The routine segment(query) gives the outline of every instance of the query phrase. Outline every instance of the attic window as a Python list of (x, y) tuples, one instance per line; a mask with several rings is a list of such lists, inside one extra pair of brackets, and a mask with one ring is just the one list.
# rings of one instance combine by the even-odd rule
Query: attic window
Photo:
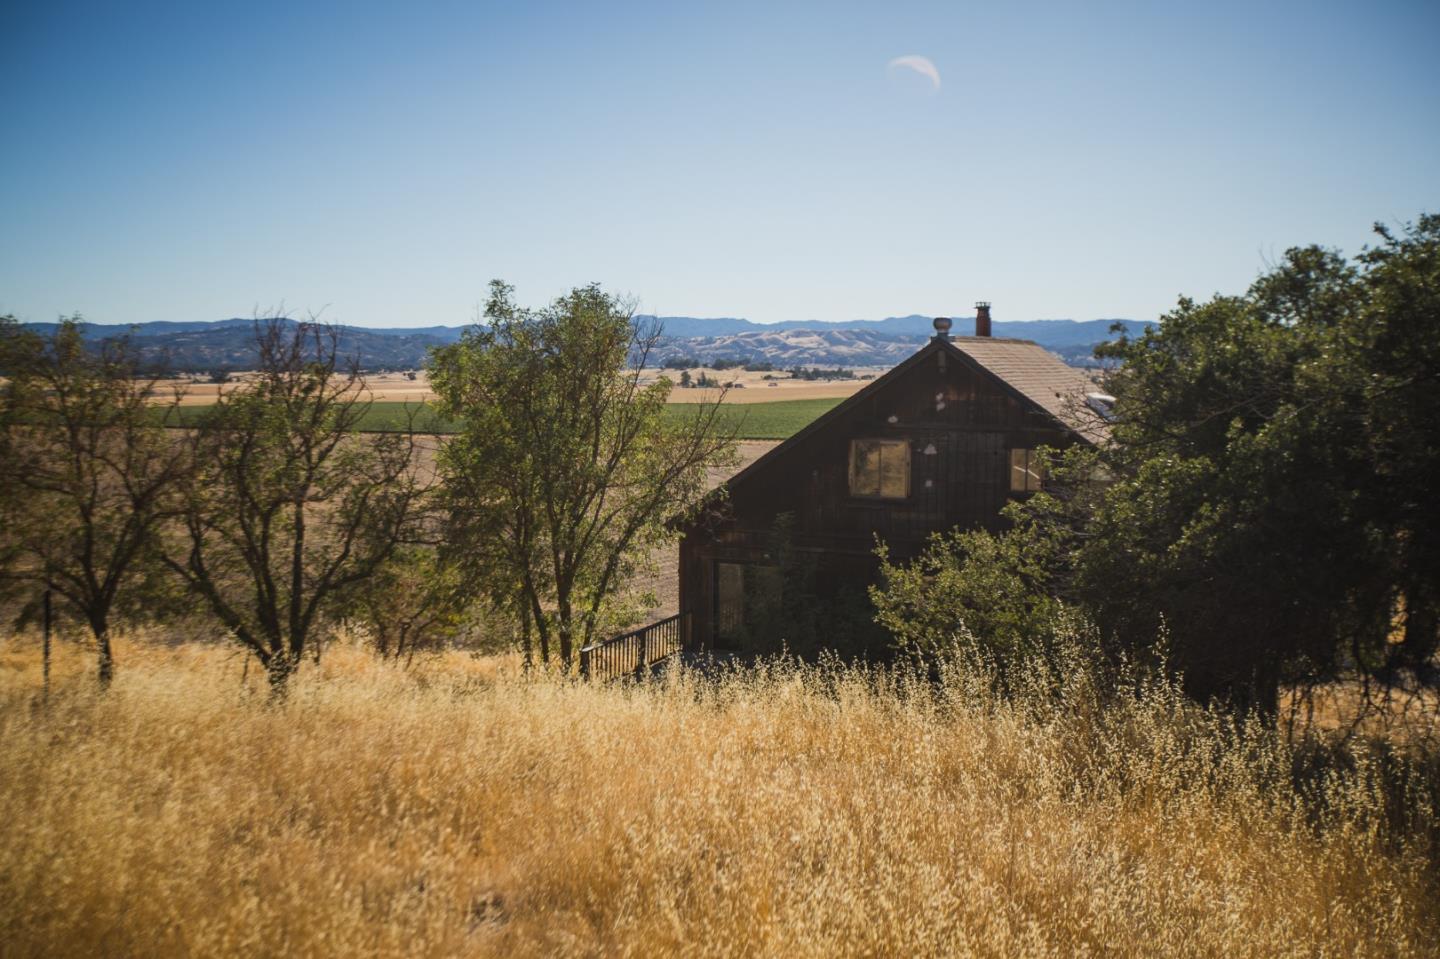
[(909, 496), (911, 456), (909, 440), (871, 439), (853, 439), (850, 444), (849, 487), (851, 496), (882, 499), (905, 499)]
[(1035, 492), (1041, 489), (1043, 477), (1040, 459), (1035, 450), (1023, 449), (1012, 449), (1010, 460), (1010, 492)]

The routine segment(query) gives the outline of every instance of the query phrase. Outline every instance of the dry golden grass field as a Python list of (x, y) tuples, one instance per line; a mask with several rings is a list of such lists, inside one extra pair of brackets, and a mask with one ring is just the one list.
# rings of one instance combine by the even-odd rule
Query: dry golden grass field
[(42, 701), (34, 637), (0, 641), (0, 948), (5, 956), (491, 956), (532, 955), (1433, 956), (1440, 952), (1434, 814), (1418, 791), (1406, 796), (1371, 753), (1294, 785), (1302, 752), (1265, 732), (1238, 733), (1162, 688), (1101, 708), (1081, 681), (1050, 707), (996, 701), (962, 676), (941, 687), (888, 675), (797, 667), (704, 679), (683, 672), (643, 685), (598, 686), (519, 674), (514, 661), (448, 654), (402, 670), (341, 642), (301, 673), (288, 700), (273, 705), (228, 646), (121, 643), (118, 680), (108, 694), (94, 693), (84, 650), (63, 644), (48, 705)]
[[(788, 379), (764, 380), (765, 373), (732, 369), (719, 371), (706, 367), (692, 371), (695, 376), (703, 373), (716, 380), (741, 384), (741, 388), (730, 390), (726, 395), (726, 403), (760, 403), (784, 400), (839, 398), (850, 396), (869, 383), (869, 379), (827, 380), (809, 381)], [(372, 399), (378, 402), (403, 402), (418, 403), (434, 399), (425, 371), (418, 371), (414, 381), (399, 373), (374, 374), (364, 377)], [(218, 396), (248, 382), (254, 374), (240, 372), (230, 384), (219, 385), (194, 377), (160, 381), (156, 385), (155, 400), (160, 403), (169, 400), (176, 389), (183, 392), (183, 406), (207, 406), (213, 404)], [(674, 403), (695, 403), (715, 400), (720, 394), (718, 390), (675, 388), (668, 399)], [(662, 374), (678, 381), (679, 372), (648, 369), (642, 372), (642, 382), (652, 382)], [(857, 376), (875, 377), (888, 371), (889, 367), (861, 367), (855, 369)], [(784, 372), (773, 374), (784, 377)]]

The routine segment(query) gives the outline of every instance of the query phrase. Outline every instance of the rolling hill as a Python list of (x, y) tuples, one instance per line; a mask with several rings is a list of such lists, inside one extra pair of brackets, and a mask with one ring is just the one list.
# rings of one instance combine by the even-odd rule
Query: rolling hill
[[(909, 355), (933, 332), (930, 317), (916, 315), (839, 322), (797, 321), (763, 324), (735, 318), (652, 317), (661, 323), (665, 334), (655, 359), (683, 356), (709, 362), (722, 358), (789, 366), (859, 366), (890, 365)], [(158, 321), (125, 326), (86, 323), (82, 329), (87, 341), (96, 342), (128, 334), (147, 359), (181, 373), (248, 368), (255, 364), (254, 320), (233, 318), (224, 320), (184, 322)], [(376, 328), (340, 326), (340, 352), (368, 370), (413, 369), (422, 365), (430, 348), (458, 341), (465, 327)], [(1075, 365), (1088, 365), (1094, 345), (1109, 339), (1111, 325), (1118, 322), (1133, 336), (1149, 325), (1143, 321), (1102, 319), (1081, 322), (1069, 320), (995, 321), (993, 335), (1034, 340)], [(956, 318), (955, 329), (958, 334), (973, 328), (973, 318)], [(55, 323), (32, 323), (25, 326), (43, 333), (53, 331)]]

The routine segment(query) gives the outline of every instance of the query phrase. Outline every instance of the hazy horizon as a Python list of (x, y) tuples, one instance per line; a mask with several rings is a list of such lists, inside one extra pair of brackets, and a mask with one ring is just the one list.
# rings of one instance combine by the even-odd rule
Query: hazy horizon
[[(741, 321), (763, 326), (800, 323), (819, 324), (874, 323), (918, 317), (930, 319), (936, 316), (946, 316), (957, 321), (971, 321), (975, 316), (973, 311), (934, 314), (914, 312), (908, 313), (893, 313), (878, 317), (854, 317), (830, 320), (816, 318), (757, 320), (734, 316), (700, 316), (688, 313), (658, 314), (640, 313), (636, 315), (661, 319), (680, 319), (702, 321)], [(368, 323), (349, 322), (321, 315), (318, 320), (361, 329), (423, 329), (437, 327), (458, 328), (474, 324), (474, 320), (457, 323), (413, 323), (372, 322)], [(1000, 323), (1072, 322), (1077, 324), (1098, 322), (1133, 321), (1149, 322), (1148, 318), (1138, 317), (1104, 316), (1083, 318), (1071, 317), (1037, 317), (1015, 318), (996, 316), (993, 321)], [(106, 322), (81, 315), (84, 323), (99, 326), (132, 326), (150, 323), (223, 323), (267, 318), (235, 315), (204, 319), (172, 320), (139, 320), (122, 323)], [(58, 316), (50, 319), (20, 319), (22, 323), (55, 323), (70, 317)], [(292, 311), (284, 315), (288, 319), (298, 320), (309, 319), (308, 315)]]

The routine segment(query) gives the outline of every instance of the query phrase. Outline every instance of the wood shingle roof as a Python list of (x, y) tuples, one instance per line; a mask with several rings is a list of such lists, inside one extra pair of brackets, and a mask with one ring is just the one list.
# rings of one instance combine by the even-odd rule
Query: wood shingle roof
[(1066, 426), (1092, 442), (1101, 442), (1109, 436), (1109, 426), (1104, 417), (1087, 402), (1087, 395), (1100, 392), (1085, 371), (1067, 365), (1058, 357), (1038, 344), (1027, 340), (981, 337), (958, 337), (945, 342), (997, 377)]
[(1098, 393), (1098, 388), (1084, 371), (1065, 364), (1060, 358), (1033, 341), (987, 337), (960, 337), (941, 340), (933, 337), (924, 347), (745, 467), (725, 484), (732, 489), (763, 473), (766, 467), (813, 434), (821, 431), (871, 394), (906, 375), (907, 371), (939, 351), (946, 351), (973, 364), (1086, 441), (1097, 446), (1108, 440), (1110, 432), (1108, 420), (1087, 403), (1087, 394)]

